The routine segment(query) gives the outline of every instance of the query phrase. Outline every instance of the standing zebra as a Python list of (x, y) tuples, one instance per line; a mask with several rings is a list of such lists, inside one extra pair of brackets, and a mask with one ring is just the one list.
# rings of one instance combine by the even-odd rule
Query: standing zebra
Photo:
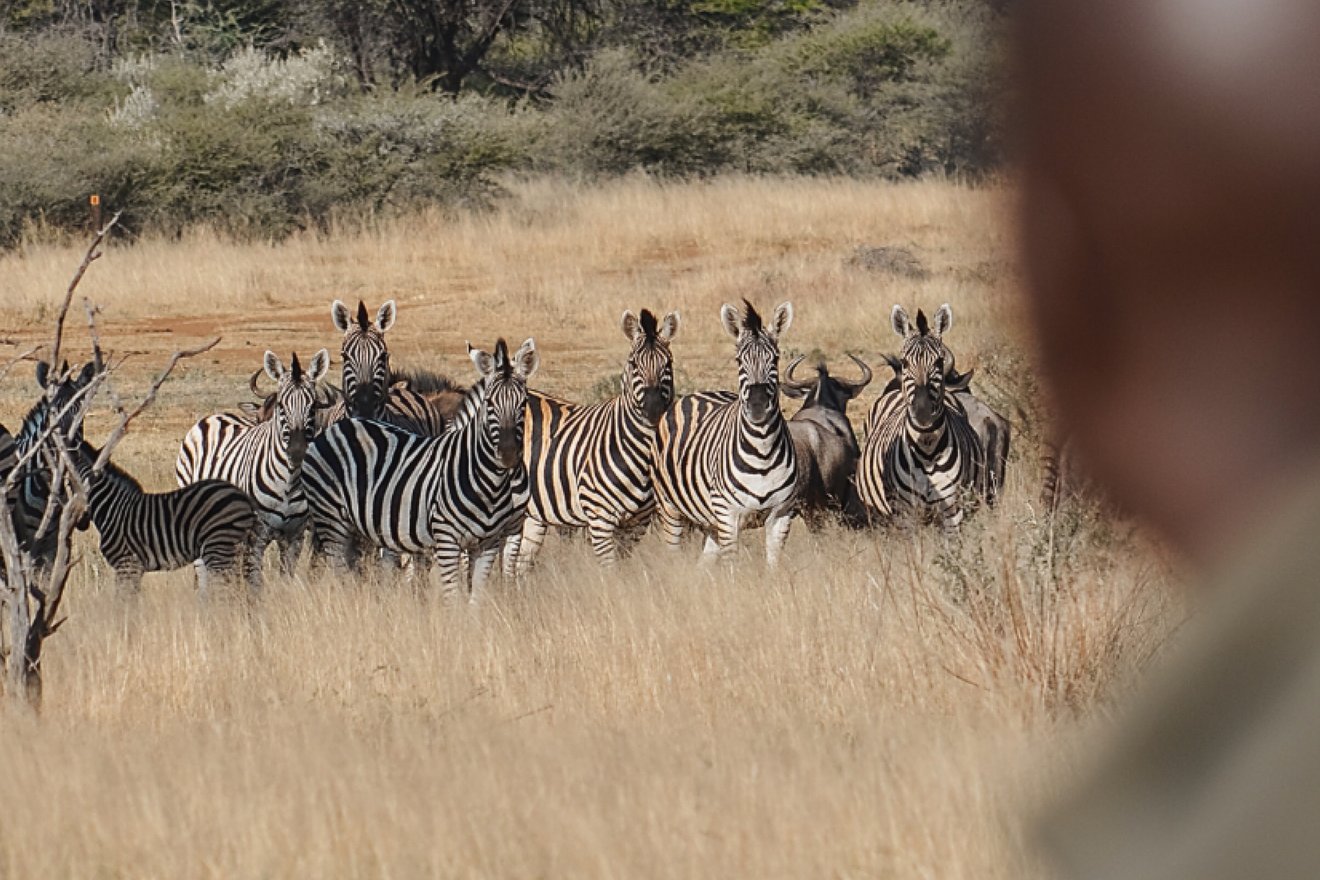
[(277, 383), (275, 407), (270, 420), (254, 422), (248, 417), (225, 413), (207, 417), (195, 424), (185, 437), (175, 467), (180, 487), (206, 479), (224, 479), (247, 493), (256, 506), (258, 521), (251, 543), (254, 565), (260, 569), (266, 547), (274, 540), (280, 546), (283, 572), (291, 575), (298, 559), (308, 515), (302, 484), (303, 461), (309, 441), (315, 434), (317, 386), (328, 368), (329, 356), (324, 348), (315, 355), (308, 370), (304, 371), (295, 353), (287, 371), (275, 353), (267, 351), (263, 362), (268, 376)]
[(18, 454), (16, 445), (12, 436), (2, 423), (0, 425), (0, 487), (6, 481), (17, 465)]
[(364, 548), (380, 546), (395, 553), (417, 553), (431, 548), (447, 596), (458, 586), (462, 559), (467, 557), (470, 598), (476, 602), (504, 539), (520, 528), (528, 500), (528, 481), (522, 458), (527, 379), (540, 362), (533, 339), (527, 339), (511, 359), (504, 339), (500, 339), (493, 355), (469, 346), (469, 354), (481, 378), (467, 393), (452, 430), (437, 438), (423, 437), (381, 422), (348, 418), (335, 424), (313, 443), (307, 455), (305, 481), (318, 555), (324, 554), (337, 568), (357, 568)]
[(654, 454), (656, 496), (660, 521), (668, 544), (676, 549), (689, 522), (706, 534), (703, 561), (719, 558), (735, 546), (741, 528), (766, 525), (766, 556), (769, 566), (776, 566), (795, 511), (796, 456), (793, 441), (780, 407), (778, 366), (780, 337), (793, 321), (791, 302), (779, 305), (768, 327), (746, 299), (743, 313), (728, 303), (721, 309), (722, 326), (736, 341), (739, 387), (738, 393), (716, 392), (685, 396), (660, 420)]
[[(41, 442), (56, 418), (60, 424), (45, 442), (81, 443), (83, 408), (79, 397), (95, 377), (98, 369), (96, 362), (89, 362), (75, 375), (66, 361), (57, 373), (44, 360), (36, 365), (36, 381), (44, 394), (26, 415), (14, 441), (17, 459), (27, 455), (35, 445)], [(65, 499), (58, 497), (50, 518), (46, 514), (51, 491), (52, 456), (49, 449), (32, 455), (22, 466), (15, 511), (15, 528), (21, 542), (39, 570), (54, 564), (59, 513)]]
[[(17, 448), (13, 438), (4, 425), (0, 424), (0, 494), (0, 516), (12, 517), (19, 487), (15, 485), (6, 492), (3, 486), (17, 465), (18, 455)], [(3, 578), (4, 567), (3, 560), (0, 558), (0, 578)]]
[(621, 552), (620, 532), (640, 533), (647, 526), (655, 506), (650, 456), (658, 422), (674, 398), (673, 360), (669, 345), (680, 324), (676, 311), (659, 321), (649, 310), (642, 310), (640, 319), (629, 310), (623, 313), (622, 330), (632, 344), (622, 382), (622, 394), (605, 402), (588, 406), (572, 404), (537, 392), (528, 392), (527, 436), (524, 459), (531, 483), (531, 498), (521, 534), (510, 537), (505, 552), (505, 575), (523, 574), (543, 543), (548, 527), (587, 528), (594, 551), (603, 565), (615, 565)]
[(136, 593), (144, 572), (172, 570), (197, 561), (198, 589), (205, 595), (212, 577), (246, 577), (253, 589), (260, 586), (260, 560), (248, 552), (248, 541), (258, 523), (253, 501), (241, 490), (225, 480), (201, 480), (169, 493), (147, 493), (133, 477), (109, 460), (98, 470), (93, 467), (101, 452), (84, 440), (76, 457), (79, 474), (87, 487), (91, 520), (100, 534), (100, 551), (115, 572), (120, 587)]
[(343, 401), (329, 412), (328, 421), (333, 422), (345, 417), (383, 421), (425, 436), (438, 436), (445, 428), (445, 419), (424, 395), (414, 390), (391, 371), (389, 353), (384, 334), (394, 325), (397, 313), (394, 300), (387, 301), (379, 309), (374, 323), (370, 320), (364, 302), (359, 301), (355, 320), (351, 317), (349, 307), (336, 299), (331, 306), (333, 324), (344, 336), (341, 348)]
[(891, 314), (892, 327), (904, 340), (901, 359), (888, 359), (898, 378), (873, 405), (868, 418), (868, 430), (856, 476), (859, 499), (871, 510), (885, 516), (912, 516), (925, 521), (941, 520), (946, 527), (959, 526), (965, 514), (965, 496), (973, 491), (984, 491), (986, 470), (985, 451), (970, 422), (959, 395), (970, 383), (971, 374), (950, 373), (951, 364), (941, 337), (950, 325), (951, 315), (946, 305), (937, 311), (934, 328), (920, 309), (914, 327), (903, 309), (896, 305)]

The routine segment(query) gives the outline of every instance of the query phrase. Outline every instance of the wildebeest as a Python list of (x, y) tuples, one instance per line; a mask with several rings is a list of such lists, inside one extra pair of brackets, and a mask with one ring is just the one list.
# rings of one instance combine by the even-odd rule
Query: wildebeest
[(828, 515), (840, 516), (848, 525), (859, 526), (865, 521), (864, 513), (856, 496), (853, 479), (860, 450), (856, 436), (846, 414), (847, 405), (873, 380), (872, 370), (863, 360), (849, 354), (862, 373), (860, 381), (852, 382), (832, 376), (823, 362), (817, 365), (815, 379), (799, 380), (793, 375), (805, 356), (800, 356), (790, 363), (781, 386), (785, 396), (804, 399), (804, 403), (788, 424), (796, 449), (798, 512), (812, 529), (818, 528)]

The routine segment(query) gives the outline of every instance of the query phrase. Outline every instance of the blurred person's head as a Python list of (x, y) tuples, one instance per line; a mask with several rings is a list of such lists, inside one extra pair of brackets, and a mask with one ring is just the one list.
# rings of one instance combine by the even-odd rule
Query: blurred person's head
[(1070, 435), (1117, 500), (1143, 515), (1202, 562), (1246, 531), (1289, 492), (1290, 482), (1320, 460), (1320, 4), (1301, 0), (1027, 0), (1021, 6), (1019, 66), (1024, 155), (1023, 231), (1031, 300), (1055, 400)]

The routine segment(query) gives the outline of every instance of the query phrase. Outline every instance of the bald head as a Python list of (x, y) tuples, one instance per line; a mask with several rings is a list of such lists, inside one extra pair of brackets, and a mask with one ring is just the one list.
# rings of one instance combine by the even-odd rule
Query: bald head
[(1309, 467), (1320, 438), (1320, 396), (1314, 383), (1320, 364), (1320, 248), (1311, 240), (1320, 230), (1312, 218), (1320, 209), (1320, 41), (1320, 4), (1263, 0), (1029, 0), (1023, 4), (1018, 58), (1024, 159), (1023, 237), (1032, 303), (1057, 404), (1099, 474), (1120, 500), (1144, 514), (1195, 556), (1207, 557), (1277, 502), (1291, 477)]

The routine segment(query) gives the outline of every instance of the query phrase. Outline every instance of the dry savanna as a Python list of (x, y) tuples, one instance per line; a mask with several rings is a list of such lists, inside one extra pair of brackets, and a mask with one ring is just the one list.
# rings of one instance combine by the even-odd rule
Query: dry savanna
[[(0, 877), (846, 877), (1019, 878), (1049, 875), (1030, 847), (1032, 818), (1087, 760), (1091, 735), (1175, 630), (1177, 569), (1128, 522), (1088, 495), (1067, 495), (1056, 511), (1042, 509), (1040, 450), (1048, 421), (1018, 300), (1008, 187), (734, 178), (672, 185), (637, 178), (591, 188), (541, 181), (516, 181), (495, 209), (387, 222), (372, 229), (300, 235), (276, 245), (234, 244), (207, 232), (113, 244), (78, 289), (98, 305), (106, 347), (129, 358), (116, 380), (122, 392), (141, 393), (172, 350), (223, 336), (217, 349), (183, 364), (116, 452), (116, 460), (156, 491), (171, 488), (178, 444), (195, 419), (248, 400), (247, 380), (266, 349), (305, 357), (326, 346), (339, 362), (330, 301), (398, 301), (399, 319), (388, 338), (396, 365), (436, 368), (465, 383), (475, 377), (463, 345), (535, 337), (543, 359), (533, 386), (583, 401), (615, 394), (627, 344), (618, 326), (623, 309), (680, 310), (683, 322), (673, 345), (679, 391), (734, 387), (733, 347), (717, 320), (720, 304), (746, 298), (764, 309), (790, 299), (797, 310), (783, 353), (820, 356), (851, 377), (850, 351), (877, 366), (877, 380), (849, 412), (859, 428), (887, 373), (878, 355), (898, 350), (888, 310), (953, 306), (948, 341), (962, 367), (977, 366), (972, 388), (1013, 420), (1015, 435), (1004, 497), (952, 535), (937, 528), (811, 531), (795, 525), (780, 570), (767, 571), (755, 531), (731, 564), (699, 568), (697, 542), (671, 554), (652, 534), (616, 572), (602, 572), (585, 541), (553, 535), (526, 583), (492, 582), (486, 602), (469, 611), (386, 576), (358, 583), (301, 573), (282, 579), (268, 559), (266, 592), (256, 604), (195, 595), (192, 571), (147, 576), (139, 596), (119, 596), (90, 535), (82, 537), (64, 625), (46, 646), (44, 707), (36, 718), (9, 708), (0, 717)], [(0, 317), (12, 352), (42, 338), (84, 245), (33, 243), (0, 258)], [(0, 420), (14, 429), (38, 392), (27, 364), (0, 379)], [(90, 351), (79, 308), (70, 322), (72, 355)], [(87, 423), (96, 442), (111, 420), (103, 404)]]

